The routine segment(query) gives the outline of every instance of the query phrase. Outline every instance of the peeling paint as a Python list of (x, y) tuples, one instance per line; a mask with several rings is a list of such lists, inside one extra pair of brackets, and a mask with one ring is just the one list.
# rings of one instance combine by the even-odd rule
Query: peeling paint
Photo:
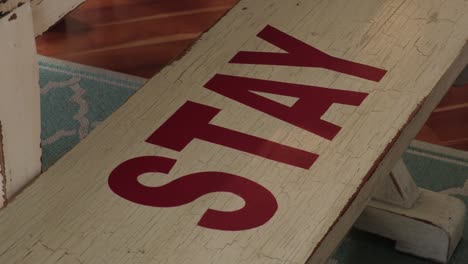
[(318, 242), (311, 255), (312, 257), (319, 248), (324, 241), (328, 234), (332, 232), (332, 231), (351, 206), (356, 199), (360, 192), (365, 186), (376, 171), (390, 150), (396, 142), (400, 137), (403, 132), (411, 122), (422, 107), (427, 98), (427, 96), (420, 101), (420, 102), (410, 115), (406, 122), (400, 129), (398, 132), (387, 145), (383, 151), (380, 155), (374, 162), (372, 166), (353, 195), (348, 201), (344, 208), (341, 211), (339, 215), (327, 231), (325, 236)]
[(16, 20), (18, 18), (17, 14), (13, 13), (9, 18), (8, 21)]
[(0, 208), (4, 206), (6, 206), (7, 202), (6, 185), (7, 182), (6, 177), (6, 173), (4, 156), (3, 147), (3, 139), (2, 128), (2, 124), (0, 121), (0, 179), (2, 183), (1, 190), (2, 188), (2, 193), (1, 195), (3, 199), (3, 204), (0, 204)]

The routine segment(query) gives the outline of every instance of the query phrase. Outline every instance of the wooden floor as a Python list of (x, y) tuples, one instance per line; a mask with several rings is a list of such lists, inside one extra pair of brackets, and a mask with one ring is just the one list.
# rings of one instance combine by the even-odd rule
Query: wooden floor
[(235, 4), (238, 0), (179, 0), (175, 1), (159, 0), (89, 0), (43, 36), (38, 39), (38, 49), (41, 54), (62, 59), (150, 78), (163, 67), (178, 56), (198, 38), (200, 34), (209, 28)]
[[(202, 33), (212, 25), (235, 4), (238, 0), (179, 0), (175, 1), (159, 0), (89, 0), (37, 40), (39, 54), (148, 78), (152, 76), (167, 64), (182, 54), (198, 37)], [(468, 150), (468, 84), (458, 87), (452, 87), (447, 95), (442, 101), (419, 134), (417, 139), (463, 150)]]
[(468, 150), (468, 83), (463, 86), (457, 87), (452, 87), (439, 105), (434, 111), (429, 119), (419, 134), (417, 138), (421, 140), (445, 146), (464, 150)]

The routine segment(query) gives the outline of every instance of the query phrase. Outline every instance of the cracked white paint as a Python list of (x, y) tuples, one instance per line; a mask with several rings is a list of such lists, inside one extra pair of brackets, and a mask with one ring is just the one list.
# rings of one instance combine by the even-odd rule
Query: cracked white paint
[[(77, 256), (84, 263), (221, 263), (225, 264), (306, 263), (324, 263), (368, 201), (376, 177), (366, 178), (375, 169), (378, 176), (388, 172), (423, 118), (420, 114), (404, 131), (399, 140), (393, 142), (422, 103), (421, 113), (429, 113), (454, 77), (448, 67), (461, 56), (468, 34), (468, 2), (460, 0), (417, 0), (413, 1), (355, 0), (326, 0), (294, 2), (279, 0), (241, 0), (239, 4), (198, 42), (183, 58), (167, 67), (140, 90), (119, 110), (74, 150), (44, 175), (15, 201), (14, 206), (0, 212), (0, 253), (0, 263), (34, 256), (45, 264), (56, 264), (64, 250)], [(208, 207), (226, 211), (238, 205), (238, 198), (228, 194), (213, 193), (184, 206), (173, 208), (153, 208), (128, 202), (113, 194), (107, 186), (107, 176), (117, 165), (126, 160), (144, 155), (159, 155), (176, 159), (177, 163), (169, 174), (150, 174), (150, 184), (156, 186), (197, 171), (221, 171), (246, 177), (259, 183), (272, 192), (278, 200), (279, 211), (266, 225), (255, 229), (239, 232), (227, 232), (204, 229), (196, 226), (202, 214)], [(217, 73), (328, 87), (370, 93), (363, 104), (354, 109), (335, 108), (338, 113), (326, 113), (345, 125), (333, 141), (326, 140), (202, 88), (205, 83)], [(317, 164), (306, 170), (275, 162), (199, 140), (194, 141), (181, 152), (169, 151), (143, 141), (187, 100), (191, 100), (222, 109), (211, 123), (320, 154)], [(228, 64), (229, 59), (240, 50), (279, 51), (255, 36), (267, 23), (332, 55), (386, 69), (388, 73), (381, 82), (377, 83), (321, 69)], [(441, 18), (456, 9), (455, 24), (440, 21), (427, 23), (434, 12), (439, 12)], [(39, 239), (54, 252), (38, 246), (31, 248)], [(79, 103), (81, 94), (74, 99)]]

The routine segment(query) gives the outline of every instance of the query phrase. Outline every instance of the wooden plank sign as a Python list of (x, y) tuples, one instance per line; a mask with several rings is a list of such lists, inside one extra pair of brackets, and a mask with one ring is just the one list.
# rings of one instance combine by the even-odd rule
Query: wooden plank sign
[(360, 1), (338, 0), (315, 1), (243, 0), (200, 39), (184, 57), (167, 67), (56, 165), (43, 175), (8, 207), (0, 213), (0, 262), (49, 263), (323, 263), (365, 207), (378, 178), (389, 172), (418, 128), (468, 61), (468, 2), (461, 0), (382, 1), (368, 0)]

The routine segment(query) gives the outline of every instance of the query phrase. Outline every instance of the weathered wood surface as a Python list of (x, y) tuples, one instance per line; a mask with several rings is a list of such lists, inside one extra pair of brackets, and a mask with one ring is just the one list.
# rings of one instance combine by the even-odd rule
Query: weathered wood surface
[(20, 190), (28, 182), (34, 177), (39, 175), (41, 169), (40, 126), (40, 103), (38, 71), (36, 56), (35, 40), (33, 35), (32, 12), (28, 2), (6, 16), (0, 19), (0, 30), (2, 38), (0, 42), (0, 52), (1, 56), (0, 65), (0, 122), (1, 126), (0, 131), (1, 142), (0, 147), (0, 169), (3, 180), (2, 194), (0, 200), (0, 205)]
[(32, 0), (31, 5), (33, 10), (34, 24), (34, 31), (36, 36), (40, 35), (49, 29), (53, 25), (57, 22), (67, 14), (73, 10), (86, 0), (65, 0), (61, 1), (57, 0)]
[[(183, 58), (169, 66), (154, 78), (122, 107), (57, 164), (43, 175), (0, 214), (0, 262), (43, 263), (317, 263), (323, 263), (365, 207), (379, 178), (387, 175), (434, 107), (468, 61), (467, 38), (468, 2), (460, 0), (383, 1), (367, 0), (363, 1), (335, 0), (317, 1), (243, 0), (201, 39)], [(166, 186), (176, 179), (186, 180), (185, 175), (202, 172), (219, 172), (233, 174), (255, 182), (271, 193), (277, 203), (277, 212), (261, 226), (243, 231), (226, 231), (202, 227), (206, 210), (235, 211), (243, 207), (244, 203), (240, 197), (224, 193), (211, 193), (183, 206), (160, 208), (131, 202), (117, 195), (127, 186), (107, 182), (111, 173), (119, 176), (128, 161), (138, 157), (154, 155), (178, 160), (168, 175), (161, 173), (146, 174), (140, 179), (146, 186)], [(204, 88), (216, 73), (359, 92), (369, 94), (358, 107), (334, 103), (321, 118), (342, 127), (337, 136), (323, 135), (327, 139)], [(196, 140), (176, 151), (161, 147), (168, 142), (154, 138), (153, 144), (145, 142), (154, 131), (162, 126), (187, 100), (222, 109), (210, 123), (247, 134), (277, 143), (319, 155), (309, 170), (305, 164), (292, 165), (248, 153), (202, 140)], [(239, 64), (228, 62), (240, 51), (282, 52), (257, 36), (268, 24), (330, 55), (389, 71), (379, 80), (370, 80), (319, 68)], [(171, 198), (177, 198), (205, 185), (195, 183), (186, 189), (170, 192), (163, 196), (138, 196), (134, 200), (157, 199), (167, 206)], [(265, 95), (290, 107), (295, 102), (290, 97)], [(215, 224), (232, 224), (237, 215)], [(353, 71), (354, 67), (346, 67), (340, 71)], [(229, 184), (221, 184), (220, 188), (231, 188)], [(189, 127), (174, 132), (191, 131)], [(252, 144), (242, 146), (252, 151)], [(155, 166), (168, 162), (161, 159)], [(303, 115), (314, 115), (313, 110)], [(336, 63), (327, 67), (336, 69)]]
[(420, 196), (420, 192), (418, 188), (412, 178), (403, 160), (399, 160), (395, 166), (392, 170), (388, 177), (384, 177), (379, 185), (375, 188), (373, 198), (375, 200), (381, 201), (398, 206), (405, 208), (412, 208), (414, 204)]
[(30, 1), (28, 0), (2, 0), (4, 1), (0, 1), (0, 17), (1, 17), (8, 13), (19, 6), (20, 5)]
[(5, 0), (0, 2), (0, 17), (5, 16), (19, 6), (25, 3), (29, 3), (31, 4), (34, 22), (34, 31), (36, 36), (43, 33), (67, 14), (78, 6), (86, 0), (65, 0), (61, 1), (53, 0)]

